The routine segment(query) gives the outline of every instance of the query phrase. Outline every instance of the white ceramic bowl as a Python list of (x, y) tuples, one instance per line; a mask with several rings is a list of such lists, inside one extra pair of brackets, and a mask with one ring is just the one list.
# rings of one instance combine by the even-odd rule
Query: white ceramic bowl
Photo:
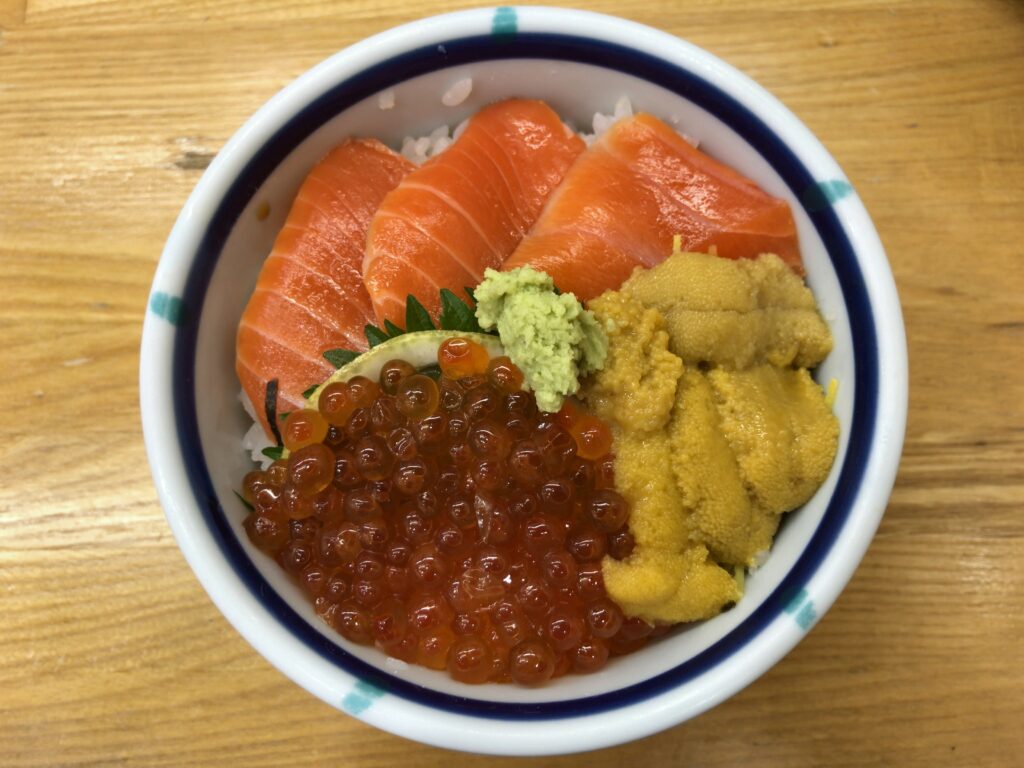
[[(141, 402), (147, 450), (162, 504), (181, 549), (218, 608), (255, 648), (293, 680), (326, 702), (377, 727), (437, 746), (500, 754), (551, 754), (594, 749), (642, 737), (695, 716), (749, 684), (789, 651), (830, 606), (855, 570), (879, 522), (892, 487), (902, 445), (907, 401), (906, 342), (897, 295), (886, 258), (871, 221), (838, 166), (807, 128), (761, 87), (715, 57), (670, 35), (620, 19), (580, 12), (537, 7), (475, 10), (430, 18), (372, 37), (331, 57), (277, 94), (234, 135), (201, 178), (170, 235), (154, 279), (141, 353)], [(248, 423), (239, 405), (233, 364), (236, 323), (297, 187), (313, 163), (344, 136), (375, 136), (392, 145), (445, 124), (453, 126), (487, 103), (510, 96), (540, 97), (582, 128), (596, 111), (610, 112), (621, 95), (700, 140), (702, 149), (731, 165), (793, 206), (810, 284), (834, 333), (835, 349), (818, 371), (820, 380), (837, 379), (841, 441), (833, 472), (811, 502), (788, 517), (764, 566), (747, 579), (747, 593), (737, 607), (714, 619), (671, 634), (591, 676), (566, 676), (541, 689), (462, 685), (437, 672), (388, 660), (374, 648), (352, 647), (319, 621), (299, 589), (249, 543), (240, 525), (246, 511), (232, 492), (250, 467), (239, 443)], [(456, 108), (442, 105), (440, 96), (465, 76), (473, 79), (472, 95)], [(393, 88), (394, 108), (382, 110), (378, 95)]]

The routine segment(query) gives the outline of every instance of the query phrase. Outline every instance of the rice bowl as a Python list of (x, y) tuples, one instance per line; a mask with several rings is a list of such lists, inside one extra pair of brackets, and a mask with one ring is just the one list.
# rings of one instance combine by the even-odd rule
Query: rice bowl
[[(467, 12), (400, 28), (339, 54), (279, 94), (232, 139), (199, 183), (166, 247), (154, 284), (154, 294), (179, 298), (190, 311), (190, 322), (176, 328), (154, 311), (147, 317), (142, 356), (143, 415), (150, 461), (169, 520), (188, 560), (219, 607), (246, 638), (293, 679), (326, 701), (376, 726), (436, 745), (505, 754), (547, 754), (595, 748), (642, 736), (695, 715), (749, 683), (789, 650), (835, 599), (871, 539), (891, 487), (902, 438), (906, 398), (905, 354), (899, 308), (885, 258), (866, 213), (832, 160), (800, 123), (764, 91), (714, 58), (662, 33), (606, 17), (548, 9), (515, 9), (515, 35), (507, 36), (508, 9)], [(746, 606), (663, 642), (655, 655), (642, 652), (600, 676), (536, 691), (463, 690), (407, 669), (397, 677), (377, 653), (342, 649), (321, 630), (293, 586), (260, 562), (241, 534), (232, 484), (242, 466), (237, 447), (248, 427), (223, 355), (255, 274), (247, 254), (267, 251), (301, 177), (337, 136), (352, 133), (381, 135), (393, 146), (443, 125), (456, 125), (480, 105), (517, 91), (524, 81), (580, 126), (598, 112), (613, 112), (619, 95), (677, 125), (793, 207), (805, 252), (808, 280), (835, 331), (836, 351), (819, 373), (842, 382), (835, 403), (843, 433), (836, 465), (827, 483), (781, 532), (771, 557), (749, 581)], [(447, 108), (439, 97), (468, 76), (473, 86), (464, 103)], [(614, 96), (610, 104), (581, 85), (595, 82)], [(847, 190), (823, 207), (823, 190)], [(381, 94), (394, 90), (391, 108), (381, 109)], [(272, 214), (261, 221), (255, 211), (266, 203)]]

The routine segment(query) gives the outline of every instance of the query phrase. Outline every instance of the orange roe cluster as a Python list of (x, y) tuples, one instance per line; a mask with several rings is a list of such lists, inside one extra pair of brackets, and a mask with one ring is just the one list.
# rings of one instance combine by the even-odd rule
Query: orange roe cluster
[(376, 383), (361, 376), (324, 388), (317, 409), (291, 413), (282, 432), (290, 457), (244, 477), (242, 495), (254, 509), (244, 522), (249, 538), (293, 576), (312, 599), (318, 614), (351, 643), (372, 644), (395, 658), (444, 671), (463, 683), (511, 682), (534, 687), (570, 671), (585, 673), (602, 669), (610, 656), (630, 653), (664, 630), (625, 616), (604, 590), (601, 568), (602, 557), (626, 558), (633, 549), (626, 502), (614, 489), (610, 431), (600, 420), (569, 405), (556, 415), (539, 412), (532, 394), (521, 390), (523, 375), (505, 356), (490, 359), (484, 347), (460, 337), (440, 345), (438, 382), (399, 359), (385, 364)]

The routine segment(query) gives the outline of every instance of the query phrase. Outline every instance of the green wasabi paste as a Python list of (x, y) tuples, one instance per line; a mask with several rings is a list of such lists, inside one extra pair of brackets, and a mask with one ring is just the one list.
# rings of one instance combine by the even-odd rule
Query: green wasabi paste
[(506, 352), (514, 364), (522, 370), (527, 387), (533, 391), (540, 409), (548, 412), (560, 410), (565, 397), (578, 391), (580, 378), (601, 368), (606, 358), (608, 342), (604, 332), (592, 314), (571, 294), (558, 294), (551, 276), (527, 266), (504, 272), (487, 268), (484, 281), (474, 290), (477, 320), (483, 329), (496, 328)]

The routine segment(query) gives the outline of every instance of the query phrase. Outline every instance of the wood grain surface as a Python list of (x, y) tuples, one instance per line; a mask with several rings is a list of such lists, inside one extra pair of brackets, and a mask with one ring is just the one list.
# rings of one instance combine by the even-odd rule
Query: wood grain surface
[[(403, 21), (463, 4), (396, 0), (302, 3), (279, 0), (0, 0), (0, 327), (5, 373), (0, 382), (0, 766), (212, 765), (499, 766), (528, 762), (463, 755), (423, 747), (375, 730), (328, 707), (285, 679), (237, 635), (208, 600), (174, 543), (154, 493), (143, 448), (137, 402), (138, 346), (149, 287), (163, 241), (202, 169), (249, 114), (298, 74), (343, 46)], [(1024, 97), (1024, 3), (992, 0), (965, 2), (593, 0), (585, 6), (663, 28), (726, 58), (772, 90), (820, 137), (850, 177), (877, 224), (901, 292), (910, 347), (911, 397), (906, 446), (888, 513), (863, 563), (833, 609), (790, 655), (745, 691), (696, 720), (622, 748), (540, 761), (543, 765), (1011, 766), (1024, 764)]]

